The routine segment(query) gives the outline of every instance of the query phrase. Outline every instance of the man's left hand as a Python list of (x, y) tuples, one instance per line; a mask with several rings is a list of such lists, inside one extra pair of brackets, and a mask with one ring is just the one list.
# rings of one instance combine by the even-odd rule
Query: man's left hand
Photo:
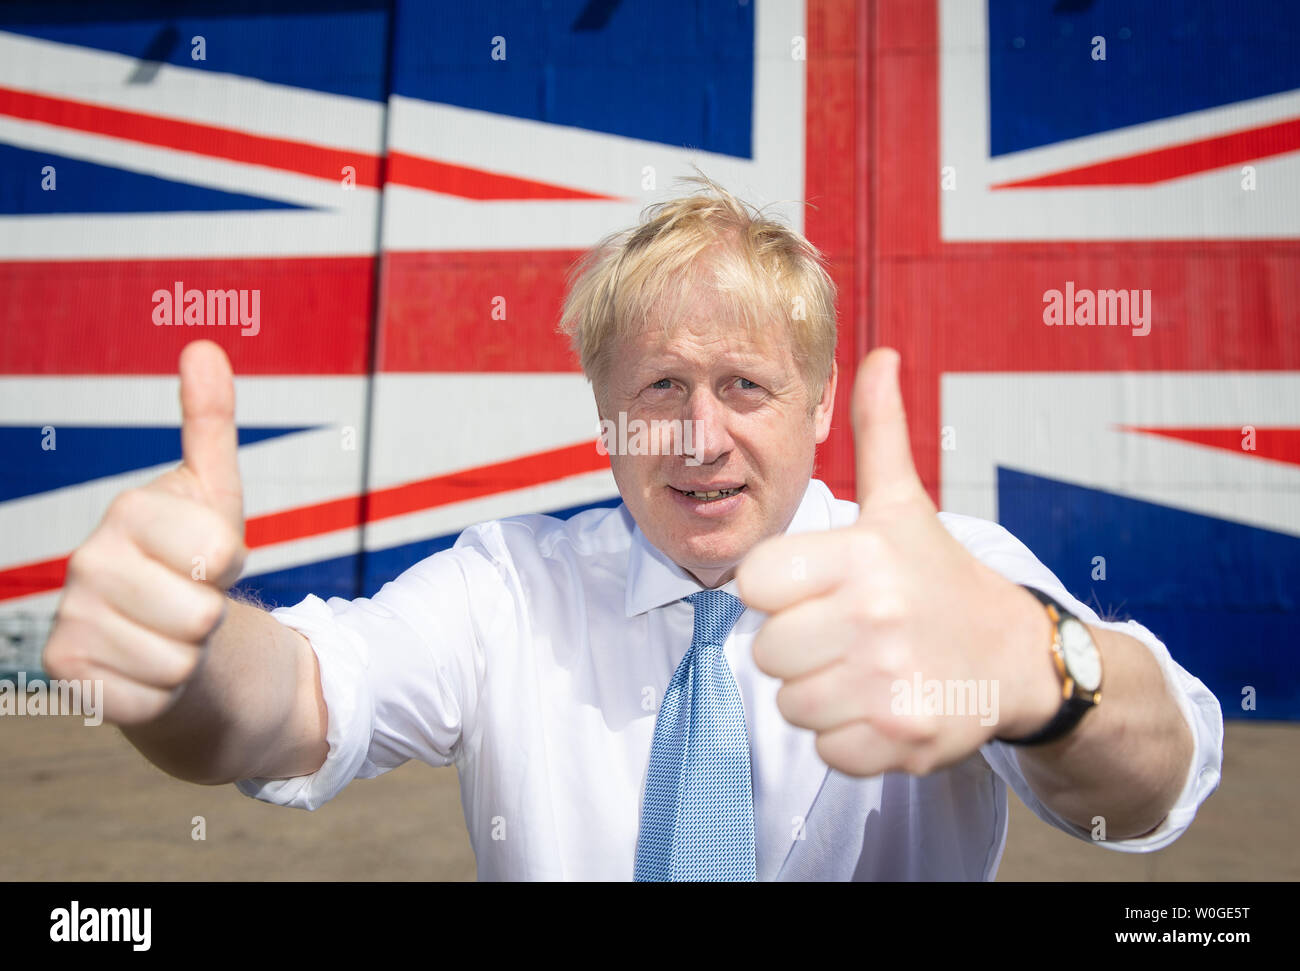
[[(1060, 687), (1048, 653), (1052, 632), (1044, 609), (1030, 594), (981, 563), (945, 530), (913, 464), (898, 377), (899, 357), (892, 349), (877, 349), (862, 362), (854, 389), (853, 410), (859, 519), (854, 525), (836, 530), (774, 537), (758, 545), (737, 570), (738, 589), (747, 605), (770, 614), (752, 646), (758, 669), (783, 681), (776, 701), (787, 722), (815, 731), (817, 752), (829, 766), (850, 775), (868, 776), (892, 770), (921, 775), (960, 761), (994, 737), (1025, 737), (1045, 725), (1060, 704)], [(916, 698), (915, 687), (937, 681), (943, 688), (942, 714), (935, 711), (933, 689)]]

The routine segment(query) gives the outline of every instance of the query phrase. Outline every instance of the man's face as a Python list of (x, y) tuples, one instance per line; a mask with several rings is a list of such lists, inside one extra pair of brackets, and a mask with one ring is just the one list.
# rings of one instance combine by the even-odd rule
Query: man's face
[[(648, 540), (708, 588), (727, 582), (744, 556), (762, 539), (782, 533), (790, 523), (812, 475), (815, 448), (829, 433), (835, 385), (834, 371), (814, 402), (792, 353), (792, 338), (784, 323), (772, 323), (770, 331), (748, 333), (743, 323), (729, 324), (714, 312), (714, 296), (700, 290), (668, 328), (653, 320), (639, 333), (613, 341), (595, 398), (605, 429), (627, 427), (627, 449), (641, 454), (624, 454), (616, 437), (609, 442), (613, 474), (624, 501)], [(634, 432), (645, 429), (640, 449)]]

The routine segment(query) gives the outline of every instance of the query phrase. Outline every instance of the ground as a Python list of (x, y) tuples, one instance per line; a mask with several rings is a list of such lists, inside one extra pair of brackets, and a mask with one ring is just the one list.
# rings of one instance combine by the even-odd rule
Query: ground
[[(476, 868), (462, 820), (456, 771), (410, 763), (378, 779), (357, 781), (315, 814), (269, 806), (243, 796), (231, 786), (201, 787), (174, 780), (154, 768), (112, 727), (85, 728), (76, 718), (4, 717), (0, 725), (0, 821), (7, 836), (0, 854), (0, 879), (85, 881), (212, 880), (474, 880)], [(1300, 787), (1296, 756), (1300, 727), (1294, 724), (1229, 721), (1226, 729), (1224, 782), (1202, 807), (1190, 830), (1172, 846), (1155, 854), (1116, 854), (1068, 837), (1036, 819), (1012, 794), (1010, 833), (998, 880), (1283, 880), (1300, 881), (1300, 857), (1290, 823)], [(195, 815), (206, 819), (206, 841), (191, 839)]]

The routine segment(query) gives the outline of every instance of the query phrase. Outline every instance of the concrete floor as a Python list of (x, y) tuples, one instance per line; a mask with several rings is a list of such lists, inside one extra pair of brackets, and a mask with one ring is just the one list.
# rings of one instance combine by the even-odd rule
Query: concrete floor
[[(0, 718), (0, 823), (6, 836), (0, 855), (0, 880), (474, 880), (476, 868), (461, 817), (456, 771), (410, 763), (380, 778), (356, 782), (315, 814), (269, 806), (241, 795), (232, 786), (200, 787), (176, 781), (155, 769), (112, 727), (85, 728), (77, 718)], [(1110, 852), (1066, 836), (1036, 819), (1013, 795), (1010, 833), (998, 880), (1289, 880), (1300, 880), (1300, 855), (1291, 820), (1300, 795), (1297, 753), (1300, 724), (1227, 722), (1224, 780), (1182, 839), (1162, 852), (1141, 855)], [(194, 816), (206, 818), (206, 841), (191, 839)]]

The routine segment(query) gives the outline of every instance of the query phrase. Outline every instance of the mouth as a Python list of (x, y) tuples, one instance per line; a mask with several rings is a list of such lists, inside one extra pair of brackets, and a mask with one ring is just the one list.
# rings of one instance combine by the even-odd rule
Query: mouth
[(738, 494), (745, 490), (747, 486), (742, 486), (705, 490), (685, 490), (672, 487), (676, 492), (686, 497), (702, 503), (716, 502)]

